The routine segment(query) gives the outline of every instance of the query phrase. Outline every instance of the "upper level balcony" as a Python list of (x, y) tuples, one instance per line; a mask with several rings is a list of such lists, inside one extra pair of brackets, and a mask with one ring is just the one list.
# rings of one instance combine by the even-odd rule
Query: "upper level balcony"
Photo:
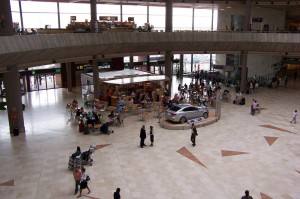
[(300, 34), (296, 33), (271, 33), (237, 32), (196, 32), (189, 31), (185, 32), (114, 32), (92, 33), (76, 33), (54, 34), (45, 34), (13, 36), (4, 36), (0, 37), (0, 71), (4, 72), (7, 66), (14, 65), (18, 65), (20, 69), (38, 65), (53, 63), (54, 59), (56, 63), (62, 62), (86, 60), (90, 60), (94, 58), (115, 57), (134, 55), (163, 54), (168, 50), (175, 54), (182, 53), (195, 53), (199, 54), (204, 53), (220, 53), (224, 54), (229, 53), (239, 53), (246, 50), (248, 53), (275, 54), (281, 55), (290, 54), (299, 55), (300, 51)]

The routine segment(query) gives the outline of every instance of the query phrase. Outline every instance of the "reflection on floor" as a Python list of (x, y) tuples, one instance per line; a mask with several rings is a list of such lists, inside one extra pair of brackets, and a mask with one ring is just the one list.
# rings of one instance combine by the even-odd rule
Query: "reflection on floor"
[[(222, 113), (221, 118), (217, 123), (198, 129), (197, 145), (192, 147), (190, 139), (191, 130), (171, 130), (160, 128), (157, 118), (150, 113), (147, 121), (141, 122), (136, 114), (125, 117), (125, 126), (113, 128), (115, 133), (108, 135), (98, 133), (86, 135), (78, 132), (78, 122), (66, 112), (65, 105), (75, 98), (83, 107), (83, 101), (80, 91), (69, 93), (64, 89), (60, 89), (27, 93), (22, 99), (26, 107), (24, 113), (26, 133), (12, 138), (8, 132), (7, 111), (0, 111), (0, 177), (0, 194), (2, 199), (63, 199), (74, 198), (74, 183), (72, 172), (67, 168), (69, 156), (80, 146), (83, 151), (87, 150), (91, 144), (96, 144), (98, 149), (92, 156), (94, 162), (92, 166), (86, 166), (87, 173), (92, 177), (89, 185), (92, 191), (88, 196), (86, 190), (82, 191), (85, 197), (107, 199), (111, 198), (117, 187), (121, 188), (122, 199), (189, 199), (193, 198), (202, 199), (226, 199), (241, 198), (247, 188), (254, 198), (299, 199), (300, 193), (300, 140), (299, 123), (290, 125), (291, 114), (296, 109), (300, 110), (300, 79), (294, 82), (290, 81), (287, 87), (280, 87), (275, 89), (259, 88), (252, 94), (246, 96), (247, 106), (237, 106), (229, 102), (222, 102)], [(139, 145), (139, 130), (144, 123), (146, 127), (147, 135), (146, 145), (150, 144), (148, 133), (151, 124), (154, 128), (155, 141), (153, 147), (147, 146), (141, 149)], [(259, 115), (251, 116), (249, 105), (253, 98), (257, 99), (260, 105), (265, 108)], [(248, 154), (240, 155), (234, 155), (241, 152)], [(106, 119), (108, 113), (104, 113)]]

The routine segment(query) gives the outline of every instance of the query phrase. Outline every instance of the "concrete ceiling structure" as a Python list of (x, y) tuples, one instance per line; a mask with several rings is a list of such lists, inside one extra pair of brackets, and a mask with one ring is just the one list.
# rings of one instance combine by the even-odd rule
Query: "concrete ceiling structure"
[[(225, 54), (232, 53), (238, 54), (242, 51), (246, 51), (251, 54), (271, 54), (287, 56), (300, 56), (300, 35), (296, 33), (268, 33), (234, 32), (195, 32), (141, 33), (137, 32), (121, 33), (95, 33), (44, 35), (32, 35), (0, 37), (0, 73), (6, 71), (7, 66), (16, 65), (21, 69), (44, 64), (91, 60), (95, 56), (100, 59), (103, 58), (120, 57), (132, 55), (140, 55), (163, 54), (167, 51), (171, 51), (173, 54), (186, 53), (192, 53), (196, 54), (207, 53)], [(232, 6), (245, 6), (246, 1), (240, 1), (236, 0), (230, 1), (208, 0), (173, 0), (173, 6), (184, 7), (205, 8), (205, 6), (214, 6), (218, 8)], [(300, 1), (283, 1), (260, 0), (251, 2), (255, 6), (273, 7), (275, 9), (291, 10), (289, 12), (299, 14)], [(105, 4), (143, 5), (160, 6), (164, 6), (165, 1), (161, 0), (154, 0), (150, 1), (142, 0), (130, 0), (126, 1), (108, 0), (97, 0), (97, 3)], [(54, 2), (87, 3), (91, 0), (35, 0), (33, 1)]]
[(237, 54), (246, 51), (251, 54), (252, 53), (300, 56), (300, 35), (288, 33), (268, 33), (234, 32), (156, 32), (149, 33), (131, 32), (118, 32), (116, 33), (91, 33), (40, 35), (10, 36), (6, 36), (0, 37), (0, 72), (5, 72), (8, 66), (15, 65), (21, 69), (44, 64), (92, 60), (95, 56), (99, 59), (113, 57), (119, 57), (135, 55), (164, 54), (167, 50), (175, 54), (180, 53), (193, 53), (197, 54), (210, 53), (219, 53), (226, 54), (235, 52)]
[[(173, 7), (197, 8), (211, 8), (213, 7), (217, 9), (224, 9), (228, 8), (244, 6), (246, 4), (246, 0), (172, 0), (173, 4)], [(293, 12), (300, 11), (300, 0), (252, 0), (252, 5), (256, 7), (271, 8), (281, 10), (286, 10), (287, 12), (291, 11)], [(106, 4), (127, 5), (160, 6), (165, 6), (165, 0), (96, 0), (97, 4)], [(49, 2), (73, 3), (90, 3), (90, 0), (20, 0), (23, 1), (28, 1)]]

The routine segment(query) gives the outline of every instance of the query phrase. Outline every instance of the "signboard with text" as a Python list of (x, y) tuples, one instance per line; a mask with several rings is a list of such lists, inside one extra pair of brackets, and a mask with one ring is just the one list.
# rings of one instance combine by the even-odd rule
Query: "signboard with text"
[(99, 16), (99, 20), (102, 21), (118, 21), (118, 17), (116, 16)]

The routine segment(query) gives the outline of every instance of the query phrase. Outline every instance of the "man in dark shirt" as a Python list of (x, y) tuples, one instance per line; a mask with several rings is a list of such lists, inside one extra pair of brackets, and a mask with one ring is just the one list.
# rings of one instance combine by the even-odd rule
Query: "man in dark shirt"
[(121, 198), (120, 193), (120, 188), (117, 188), (115, 192), (114, 193), (114, 199), (120, 199)]
[(241, 199), (253, 199), (252, 196), (249, 196), (249, 191), (247, 190), (246, 189), (245, 194)]
[(144, 144), (144, 140), (146, 139), (146, 134), (145, 125), (143, 125), (140, 131), (140, 140), (141, 138), (140, 143), (140, 147), (142, 148), (147, 145)]

